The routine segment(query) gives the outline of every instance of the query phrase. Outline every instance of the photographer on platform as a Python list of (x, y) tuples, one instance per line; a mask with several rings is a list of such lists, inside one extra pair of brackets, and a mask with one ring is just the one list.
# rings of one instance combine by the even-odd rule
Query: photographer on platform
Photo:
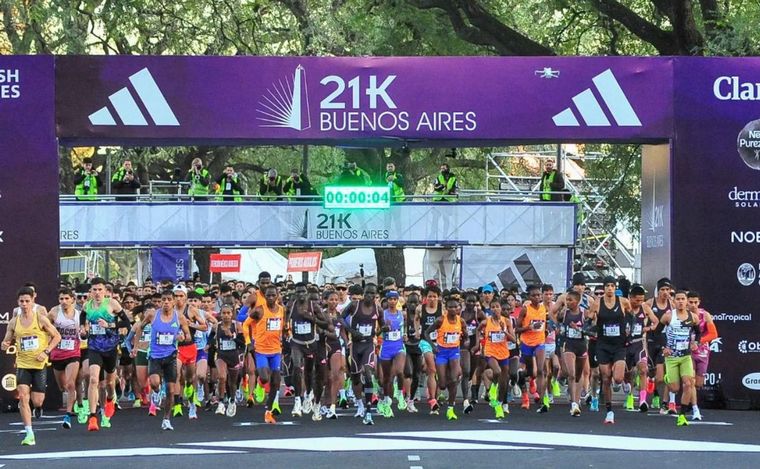
[(283, 189), (282, 178), (278, 175), (277, 170), (272, 168), (260, 179), (258, 192), (261, 199), (269, 201), (275, 200), (279, 200), (283, 193)]
[(284, 182), (283, 191), (289, 200), (297, 200), (293, 197), (316, 195), (311, 184), (305, 175), (301, 175), (298, 169), (291, 169), (291, 176)]
[[(111, 182), (113, 194), (126, 194), (133, 195), (138, 194), (141, 187), (138, 175), (133, 168), (130, 160), (125, 160), (122, 167), (113, 174)], [(133, 201), (137, 199), (134, 197), (121, 197), (116, 200), (119, 201)]]
[(216, 182), (218, 186), (217, 193), (220, 200), (227, 201), (242, 201), (242, 197), (239, 196), (245, 191), (239, 181), (239, 177), (232, 166), (228, 165), (225, 169), (224, 174), (221, 175)]
[(190, 183), (188, 191), (189, 196), (201, 198), (209, 196), (211, 179), (210, 174), (203, 166), (203, 161), (199, 158), (193, 159), (191, 167), (186, 176), (185, 180)]
[(75, 194), (78, 200), (95, 200), (95, 196), (99, 193), (99, 189), (103, 183), (98, 172), (93, 167), (91, 158), (84, 158), (82, 165), (75, 173), (74, 179), (75, 189)]

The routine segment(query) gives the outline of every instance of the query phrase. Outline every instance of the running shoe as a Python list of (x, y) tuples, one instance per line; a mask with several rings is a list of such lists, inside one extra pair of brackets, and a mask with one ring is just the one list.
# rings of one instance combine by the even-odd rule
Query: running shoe
[(438, 415), (440, 406), (439, 405), (437, 400), (436, 399), (432, 399), (428, 401), (428, 402), (430, 406), (430, 414), (433, 415)]
[(313, 408), (313, 404), (312, 399), (308, 396), (303, 400), (302, 405), (302, 410), (303, 414), (307, 415), (311, 412)]
[(163, 419), (161, 427), (162, 430), (171, 431), (175, 430), (174, 429), (169, 419)]
[(407, 411), (410, 413), (418, 413), (418, 409), (416, 407), (414, 400), (410, 399), (406, 401), (407, 407)]
[(36, 443), (35, 436), (33, 432), (28, 432), (25, 437), (22, 441), (21, 444), (25, 446), (32, 446), (36, 445)]
[(552, 378), (551, 386), (552, 392), (552, 396), (555, 397), (560, 397), (561, 395), (561, 388), (559, 382), (554, 378)]
[(302, 410), (301, 399), (297, 397), (294, 401), (294, 406), (292, 412), (292, 416), (295, 417), (302, 417)]
[(613, 393), (614, 392), (620, 392), (622, 388), (622, 383), (618, 383), (613, 381), (612, 386)]
[(689, 424), (687, 419), (685, 415), (684, 414), (680, 414), (677, 419), (677, 426), (688, 426)]
[(699, 410), (700, 409), (694, 408), (692, 413), (691, 420), (694, 421), (702, 421), (702, 416)]
[(537, 391), (536, 382), (534, 378), (530, 378), (529, 383), (529, 392), (532, 396), (533, 395), (537, 394)]
[(148, 415), (151, 416), (156, 416), (158, 408), (153, 401), (151, 401), (149, 406)]
[(101, 413), (101, 417), (100, 424), (101, 428), (111, 428), (110, 418), (107, 417), (105, 413)]
[(80, 413), (80, 409), (81, 409), (80, 405), (75, 401), (73, 405), (73, 413), (78, 414)]
[(236, 393), (235, 394), (235, 401), (236, 403), (240, 403), (244, 402), (245, 398), (244, 394), (241, 389), (237, 389)]
[(531, 396), (533, 400), (535, 403), (539, 403), (541, 400), (541, 396), (537, 393), (533, 393)]
[(342, 408), (343, 409), (347, 409), (349, 408), (349, 404), (347, 399), (344, 397), (340, 397), (339, 401), (338, 402), (338, 407)]
[(668, 415), (668, 411), (666, 407), (660, 407), (659, 412), (660, 415)]
[(581, 410), (579, 405), (575, 402), (573, 402), (571, 406), (571, 410), (570, 411), (571, 415), (575, 417), (579, 417), (581, 414)]
[(198, 419), (197, 412), (197, 406), (193, 403), (191, 403), (188, 414), (189, 418), (189, 419), (194, 420)]
[(466, 399), (465, 399), (463, 403), (463, 412), (466, 414), (470, 414), (474, 409), (472, 404)]
[(507, 403), (503, 403), (502, 406), (501, 406), (504, 413), (504, 414), (509, 415), (510, 413), (509, 404)]
[(647, 413), (649, 408), (649, 407), (646, 401), (644, 401), (640, 403), (639, 407), (639, 411), (643, 413)]
[(449, 406), (447, 410), (446, 415), (447, 420), (457, 420), (458, 418), (455, 412), (454, 406)]
[(99, 431), (99, 427), (97, 417), (93, 415), (88, 418), (88, 431)]
[(34, 419), (41, 419), (43, 415), (43, 409), (40, 407), (37, 407), (33, 408), (33, 415)]
[(264, 388), (257, 380), (256, 385), (254, 389), (254, 396), (255, 402), (259, 403), (263, 403), (265, 399), (266, 395), (265, 389)]
[(312, 420), (315, 421), (320, 421), (322, 420), (322, 416), (320, 411), (316, 410), (315, 410), (312, 415)]
[(277, 416), (281, 414), (282, 412), (278, 401), (276, 400), (275, 400), (272, 405), (272, 413)]
[(142, 402), (140, 398), (138, 398), (134, 400), (132, 407), (135, 408), (139, 408), (142, 406)]
[(661, 405), (660, 397), (656, 395), (652, 397), (652, 407), (655, 408), (659, 408)]
[(388, 401), (385, 406), (385, 412), (383, 413), (383, 417), (388, 418), (393, 418), (394, 416), (391, 403), (392, 402)]
[(378, 401), (379, 401), (379, 397), (377, 393), (373, 393), (371, 397), (370, 401), (373, 406), (377, 405)]
[(623, 387), (622, 389), (625, 394), (631, 394), (632, 388), (631, 384), (627, 382), (625, 382), (623, 383)]
[(668, 405), (668, 414), (671, 415), (676, 415), (677, 413), (676, 403), (674, 402), (669, 402)]
[(488, 390), (488, 395), (489, 401), (496, 401), (498, 398), (498, 387), (496, 383), (492, 383)]
[(374, 425), (374, 423), (372, 417), (371, 412), (366, 412), (363, 419), (363, 424), (366, 425)]
[(235, 402), (230, 402), (226, 410), (226, 416), (229, 417), (234, 417), (236, 414), (236, 408), (237, 406)]
[(195, 396), (199, 402), (205, 401), (204, 400), (205, 396), (205, 392), (204, 387), (202, 384), (198, 384)]
[(614, 412), (612, 411), (608, 411), (606, 415), (606, 417), (604, 421), (604, 424), (614, 424)]
[(218, 415), (225, 415), (226, 411), (226, 410), (225, 406), (223, 402), (219, 402), (217, 409), (215, 413)]
[(543, 407), (550, 408), (552, 402), (549, 395), (544, 395), (542, 405), (543, 403)]
[(518, 399), (522, 397), (522, 391), (518, 385), (516, 383), (512, 388), (512, 396), (516, 399)]
[(265, 423), (272, 424), (276, 424), (277, 422), (274, 416), (272, 411), (268, 410), (266, 412), (265, 410), (265, 415), (264, 419)]
[(598, 412), (599, 410), (599, 401), (598, 397), (592, 397), (591, 402), (590, 408), (589, 410), (593, 412)]
[(194, 394), (194, 388), (190, 383), (189, 385), (185, 385), (183, 389), (183, 394), (184, 396), (188, 401), (191, 400)]
[(398, 410), (402, 411), (407, 410), (408, 406), (407, 401), (402, 394), (398, 400), (397, 398), (397, 406)]
[(385, 410), (386, 404), (385, 399), (378, 401), (376, 405), (377, 412), (381, 415), (383, 415)]
[(626, 395), (625, 407), (624, 405), (625, 410), (630, 411), (635, 411), (634, 398), (635, 397), (631, 394)]
[(112, 400), (106, 399), (104, 410), (106, 417), (110, 419), (115, 413), (115, 405), (114, 400)]
[(503, 419), (505, 416), (504, 411), (500, 405), (496, 405), (498, 406), (494, 407), (495, 417), (497, 419)]
[(71, 421), (71, 416), (68, 414), (67, 414), (63, 416), (62, 428), (67, 429), (71, 429), (72, 426)]
[(537, 413), (547, 413), (549, 409), (549, 407), (545, 404), (541, 405), (537, 410)]
[(77, 415), (77, 421), (79, 424), (83, 424), (87, 423), (88, 418), (88, 414), (87, 410), (83, 407), (82, 408), (81, 406), (80, 411)]
[(183, 415), (182, 404), (178, 404), (180, 403), (173, 405), (173, 409), (172, 411), (173, 417), (181, 416)]
[(523, 394), (522, 397), (522, 403), (521, 408), (526, 409), (526, 410), (530, 408), (530, 399), (528, 395), (529, 394)]
[(655, 388), (655, 381), (652, 379), (647, 379), (647, 393), (650, 394), (654, 394)]
[(363, 418), (365, 415), (365, 408), (363, 404), (362, 405), (358, 405), (357, 408), (354, 418)]
[(328, 410), (326, 416), (325, 416), (327, 419), (334, 420), (338, 418), (337, 414), (335, 411), (335, 410), (334, 406), (331, 406)]

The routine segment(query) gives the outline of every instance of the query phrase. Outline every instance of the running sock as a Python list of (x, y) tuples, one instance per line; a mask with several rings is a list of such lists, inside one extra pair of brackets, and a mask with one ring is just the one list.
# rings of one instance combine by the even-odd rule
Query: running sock
[(605, 403), (606, 409), (608, 412), (612, 411), (612, 402), (608, 401)]
[(671, 403), (676, 403), (676, 393), (672, 392), (669, 392), (669, 398), (668, 402)]
[(644, 389), (639, 391), (639, 402), (640, 404), (646, 402), (647, 397), (647, 393), (646, 389)]
[(31, 434), (33, 433), (33, 429), (31, 425), (29, 426), (25, 426), (24, 428), (27, 435)]
[(473, 400), (477, 400), (480, 386), (479, 384), (472, 384), (471, 387), (471, 399)]
[(697, 404), (692, 404), (691, 407), (693, 413), (699, 412), (699, 409)]
[(346, 390), (344, 389), (340, 389), (339, 392), (339, 397), (344, 400), (346, 399)]

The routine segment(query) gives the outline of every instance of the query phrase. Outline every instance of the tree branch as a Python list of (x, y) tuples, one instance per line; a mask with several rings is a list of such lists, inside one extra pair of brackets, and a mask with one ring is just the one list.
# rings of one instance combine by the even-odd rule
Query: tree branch
[(589, 0), (589, 3), (601, 13), (620, 23), (636, 36), (655, 47), (661, 55), (677, 55), (679, 52), (674, 40), (673, 33), (661, 29), (640, 16), (632, 10), (615, 0)]

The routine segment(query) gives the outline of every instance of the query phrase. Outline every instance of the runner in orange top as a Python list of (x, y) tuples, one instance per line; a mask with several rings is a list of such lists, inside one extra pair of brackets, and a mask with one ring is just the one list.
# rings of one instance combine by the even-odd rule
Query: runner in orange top
[(509, 377), (509, 362), (510, 352), (508, 348), (508, 341), (513, 342), (515, 339), (510, 319), (501, 316), (502, 308), (499, 300), (491, 300), (490, 307), (492, 314), (479, 324), (478, 335), (485, 337), (483, 356), (487, 361), (487, 367), (484, 373), (484, 383), (489, 390), (489, 397), (490, 403), (494, 410), (497, 419), (502, 419), (509, 410), (506, 397)]
[(263, 386), (271, 382), (266, 405), (265, 422), (270, 423), (276, 423), (271, 409), (280, 385), (280, 372), (283, 335), (286, 331), (284, 308), (277, 303), (278, 293), (276, 287), (270, 286), (265, 289), (265, 304), (254, 308), (249, 317), (254, 321), (255, 360), (260, 380)]
[[(521, 358), (527, 369), (528, 375), (536, 378), (537, 389), (544, 391), (545, 387), (545, 345), (547, 312), (542, 300), (541, 288), (532, 284), (527, 290), (529, 299), (525, 304), (518, 318), (516, 332), (520, 334), (521, 346)], [(526, 409), (530, 407), (528, 392), (523, 392), (523, 398), (522, 407)], [(548, 400), (544, 400), (537, 412), (542, 413), (549, 411)]]
[(435, 342), (437, 349), (435, 361), (438, 378), (439, 388), (448, 388), (448, 399), (447, 420), (457, 420), (454, 409), (457, 387), (462, 376), (460, 360), (460, 343), (468, 340), (467, 336), (466, 323), (460, 318), (461, 306), (458, 299), (449, 297), (446, 301), (446, 315), (437, 318), (433, 324), (425, 331), (425, 337), (428, 342), (434, 342), (430, 336), (432, 332), (437, 331)]

